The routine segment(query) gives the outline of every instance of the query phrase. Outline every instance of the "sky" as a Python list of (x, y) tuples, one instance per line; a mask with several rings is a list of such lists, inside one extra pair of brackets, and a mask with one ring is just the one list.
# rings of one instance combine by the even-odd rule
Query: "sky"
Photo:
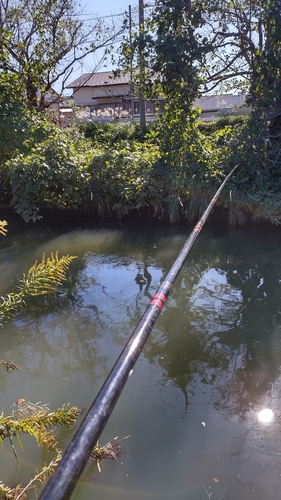
[(138, 0), (104, 0), (94, 1), (81, 0), (80, 5), (86, 7), (88, 12), (97, 14), (100, 16), (113, 14), (117, 14), (124, 11), (128, 11), (129, 5), (133, 7), (138, 7)]
[[(139, 0), (102, 0), (96, 1), (81, 0), (77, 5), (77, 12), (83, 11), (84, 15), (81, 17), (84, 19), (88, 19), (105, 18), (105, 22), (108, 15), (110, 21), (110, 16), (116, 16), (116, 20), (118, 20), (120, 14), (126, 11), (129, 12), (129, 5), (131, 5), (132, 13), (138, 9), (139, 4)], [(88, 56), (81, 63), (77, 64), (68, 81), (70, 83), (83, 74), (88, 73), (93, 71), (98, 63), (103, 52), (97, 52), (97, 54)], [(106, 71), (114, 69), (109, 58), (105, 64), (106, 65), (98, 65), (97, 71)], [(56, 90), (59, 90), (60, 82), (58, 82), (57, 86)], [(67, 90), (64, 93), (68, 94), (72, 92)], [(120, 15), (120, 20), (123, 18)]]
[[(129, 5), (131, 5), (132, 17), (133, 21), (137, 24), (138, 20), (139, 0), (80, 0), (76, 5), (76, 9), (77, 13), (83, 12), (82, 19), (85, 20), (94, 20), (100, 18), (104, 18), (105, 21), (111, 22), (110, 16), (114, 20), (122, 20), (122, 13), (129, 12)], [(84, 74), (99, 71), (111, 71), (112, 69), (116, 69), (116, 65), (112, 65), (109, 57), (104, 63), (100, 64), (99, 63), (104, 51), (98, 51), (94, 55), (90, 55), (74, 66), (73, 70), (66, 83), (69, 84)], [(61, 92), (62, 78), (54, 84), (54, 88), (57, 92)], [(70, 89), (64, 89), (64, 95), (72, 95), (72, 90)], [(154, 0), (148, 0), (147, 4), (154, 5)], [(115, 53), (117, 61), (117, 49)]]

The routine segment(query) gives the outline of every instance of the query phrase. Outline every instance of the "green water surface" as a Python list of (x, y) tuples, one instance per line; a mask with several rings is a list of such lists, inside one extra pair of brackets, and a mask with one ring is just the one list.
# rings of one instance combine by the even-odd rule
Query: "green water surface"
[[(92, 461), (88, 464), (72, 496), (73, 500), (149, 500), (158, 499), (181, 500), (281, 500), (281, 231), (279, 227), (255, 226), (233, 229), (223, 226), (207, 225), (199, 236), (144, 349), (101, 436), (102, 444), (114, 438), (130, 437), (122, 442), (123, 454), (117, 461), (104, 461), (101, 474)], [(82, 408), (89, 407), (133, 330), (185, 242), (191, 228), (165, 228), (147, 224), (110, 228), (78, 227), (77, 222), (67, 223), (42, 222), (28, 228), (10, 223), (9, 233), (0, 243), (1, 296), (11, 292), (35, 260), (58, 250), (60, 256), (67, 254), (79, 256), (70, 266), (66, 282), (51, 301), (41, 301), (19, 314), (1, 328), (0, 358), (17, 364), (22, 369), (8, 372), (1, 365), (0, 390), (1, 410), (8, 414), (16, 400), (22, 398), (35, 403), (40, 401), (53, 409), (65, 403)], [(0, 451), (1, 479), (6, 485), (27, 482), (42, 465), (49, 462), (53, 455), (40, 449), (31, 437), (22, 437), (24, 452), (17, 445), (20, 469), (16, 463), (8, 441)], [(64, 450), (82, 417), (74, 428), (59, 432), (59, 444)], [(270, 422), (261, 422), (259, 412), (266, 408), (272, 410)]]

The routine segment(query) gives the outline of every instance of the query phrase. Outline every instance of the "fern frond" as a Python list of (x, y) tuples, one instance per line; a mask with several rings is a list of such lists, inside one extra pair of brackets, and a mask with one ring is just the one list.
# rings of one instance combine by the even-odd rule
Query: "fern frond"
[(53, 293), (60, 284), (66, 279), (65, 274), (70, 263), (77, 256), (71, 256), (67, 255), (60, 258), (58, 256), (58, 251), (55, 255), (51, 252), (51, 257), (46, 258), (44, 253), (41, 261), (38, 265), (37, 260), (34, 264), (28, 271), (27, 275), (23, 274), (23, 279), (21, 280), (20, 293), (24, 296), (36, 296), (44, 294)]
[(0, 498), (4, 500), (9, 499), (14, 499), (14, 493), (13, 489), (5, 485), (4, 484), (4, 483), (0, 481)]
[(51, 428), (52, 427), (65, 425), (70, 426), (75, 423), (77, 418), (82, 412), (76, 407), (69, 408), (69, 405), (64, 405), (52, 413), (46, 405), (40, 405), (39, 403), (33, 404), (25, 401), (9, 416), (0, 415), (0, 434), (1, 440), (7, 438), (9, 439), (16, 457), (15, 449), (13, 443), (12, 436), (18, 436), (18, 441), (20, 434), (26, 433), (34, 437), (39, 445), (48, 450), (56, 450), (56, 436)]
[(66, 278), (65, 275), (69, 265), (76, 257), (67, 255), (59, 258), (57, 251), (56, 254), (51, 253), (51, 256), (46, 259), (45, 254), (43, 254), (42, 259), (40, 263), (35, 262), (29, 270), (27, 274), (23, 274), (23, 279), (20, 281), (19, 292), (9, 294), (5, 297), (1, 297), (2, 301), (0, 304), (0, 324), (6, 318), (11, 318), (25, 306), (26, 306), (26, 299), (31, 296), (35, 296), (54, 293)]
[(60, 451), (59, 451), (57, 455), (49, 464), (44, 466), (40, 472), (35, 471), (37, 472), (37, 473), (34, 478), (32, 478), (26, 486), (21, 490), (20, 494), (15, 497), (14, 496), (14, 500), (18, 500), (21, 498), (26, 498), (22, 496), (26, 493), (25, 492), (32, 488), (37, 488), (41, 486), (43, 486), (46, 481), (48, 476), (52, 474), (60, 461), (62, 457), (62, 455)]
[(7, 232), (6, 225), (7, 227), (7, 222), (4, 220), (5, 221), (0, 221), (0, 234), (4, 236), (5, 236)]

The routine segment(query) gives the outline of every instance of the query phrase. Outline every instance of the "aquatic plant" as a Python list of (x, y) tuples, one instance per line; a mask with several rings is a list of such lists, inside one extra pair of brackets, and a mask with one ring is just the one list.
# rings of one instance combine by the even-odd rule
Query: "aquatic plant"
[(44, 485), (46, 481), (48, 476), (53, 473), (55, 469), (62, 457), (61, 451), (59, 452), (55, 458), (51, 460), (51, 461), (48, 465), (44, 465), (41, 471), (36, 474), (29, 482), (25, 487), (21, 487), (21, 485), (18, 485), (17, 490), (20, 491), (19, 494), (15, 491), (16, 495), (13, 499), (16, 500), (22, 499), (26, 497), (26, 493), (25, 492), (31, 489), (35, 490), (39, 487)]
[[(74, 424), (82, 411), (76, 407), (70, 407), (66, 404), (54, 411), (50, 410), (47, 405), (40, 402), (34, 403), (27, 401), (23, 398), (19, 398), (12, 406), (12, 410), (10, 416), (0, 412), (0, 443), (3, 447), (5, 439), (9, 441), (17, 462), (18, 457), (14, 442), (15, 438), (22, 449), (21, 434), (28, 434), (36, 439), (38, 445), (48, 451), (55, 452), (56, 456), (52, 459), (48, 465), (44, 465), (25, 486), (20, 483), (13, 488), (0, 481), (0, 500), (14, 500), (25, 499), (28, 491), (33, 490), (36, 494), (37, 488), (43, 486), (49, 475), (53, 473), (61, 458), (62, 454), (58, 446), (55, 428), (63, 426), (69, 427)], [(66, 272), (70, 263), (77, 257), (67, 255), (59, 258), (58, 251), (47, 258), (44, 253), (41, 262), (36, 261), (20, 281), (19, 291), (11, 293), (3, 297), (0, 306), (0, 319), (10, 318), (27, 305), (28, 298), (54, 293), (66, 278)], [(100, 472), (100, 462), (106, 458), (117, 459), (122, 452), (119, 441), (114, 440), (103, 446), (96, 445), (91, 455)], [(0, 359), (0, 364), (4, 366), (7, 371), (21, 369), (17, 364)], [(7, 221), (0, 221), (0, 234), (6, 235)]]
[(28, 298), (31, 297), (47, 294), (54, 293), (59, 285), (66, 279), (65, 274), (70, 262), (77, 257), (67, 255), (59, 258), (57, 251), (54, 256), (52, 252), (50, 257), (46, 258), (45, 254), (43, 254), (41, 262), (36, 261), (26, 274), (23, 274), (22, 280), (20, 280), (19, 291), (8, 294), (6, 297), (2, 297), (2, 303), (0, 303), (0, 322), (5, 318), (9, 318), (15, 315), (18, 311), (24, 307)]
[(4, 221), (0, 221), (0, 234), (2, 235), (6, 235), (7, 231), (6, 225), (7, 227), (7, 223), (4, 219)]
[(75, 407), (69, 408), (69, 405), (65, 405), (53, 412), (46, 405), (39, 402), (34, 404), (23, 399), (20, 399), (19, 404), (14, 402), (14, 408), (11, 415), (6, 416), (0, 413), (0, 444), (3, 444), (4, 439), (8, 438), (12, 446), (14, 453), (17, 459), (17, 454), (13, 442), (13, 436), (16, 436), (20, 443), (20, 434), (28, 434), (34, 437), (37, 441), (38, 445), (49, 451), (59, 451), (57, 447), (56, 436), (53, 430), (54, 426), (70, 426), (76, 422), (77, 417), (81, 414), (81, 410)]
[(43, 486), (46, 481), (48, 476), (53, 473), (60, 460), (62, 456), (60, 452), (59, 452), (54, 459), (52, 459), (48, 465), (43, 465), (41, 472), (36, 471), (36, 475), (30, 480), (26, 486), (23, 486), (20, 484), (13, 488), (5, 485), (0, 480), (0, 496), (1, 500), (7, 500), (9, 499), (14, 500), (25, 499), (27, 496), (26, 492), (30, 490), (36, 491), (38, 487)]
[(0, 493), (1, 499), (5, 500), (8, 499), (15, 499), (15, 489), (13, 488), (11, 488), (3, 484), (4, 483), (0, 481)]
[[(22, 448), (20, 434), (28, 434), (34, 437), (39, 445), (47, 450), (56, 452), (56, 456), (48, 465), (44, 465), (40, 472), (36, 471), (35, 477), (24, 487), (20, 484), (13, 488), (7, 486), (0, 482), (0, 496), (1, 500), (11, 499), (16, 500), (20, 498), (26, 498), (26, 491), (32, 488), (35, 489), (46, 481), (47, 475), (53, 472), (61, 457), (61, 452), (58, 448), (54, 427), (63, 426), (71, 426), (82, 412), (76, 407), (70, 407), (66, 404), (54, 411), (49, 410), (48, 406), (39, 402), (35, 403), (28, 402), (24, 398), (20, 398), (13, 405), (11, 415), (0, 414), (0, 444), (3, 444), (4, 440), (8, 438), (17, 461), (18, 459), (14, 443), (15, 436)], [(3, 297), (0, 306), (0, 319), (13, 316), (17, 312), (25, 305), (27, 297), (53, 293), (64, 280), (67, 268), (75, 256), (64, 256), (60, 259), (57, 252), (46, 259), (44, 253), (40, 263), (35, 262), (28, 272), (24, 274), (19, 286), (19, 292), (8, 294), (7, 297)], [(16, 364), (0, 359), (0, 363), (8, 370), (21, 369)], [(6, 235), (7, 221), (0, 221), (0, 234)]]
[(46, 482), (47, 478), (54, 470), (61, 458), (61, 451), (57, 446), (56, 435), (54, 431), (54, 427), (63, 426), (71, 426), (77, 419), (81, 412), (77, 407), (70, 407), (65, 404), (60, 408), (55, 411), (51, 411), (48, 406), (40, 402), (32, 403), (21, 398), (13, 404), (13, 409), (10, 415), (0, 414), (0, 442), (3, 446), (4, 439), (8, 439), (12, 447), (13, 452), (18, 462), (18, 458), (14, 443), (14, 438), (16, 438), (22, 449), (21, 434), (28, 434), (34, 437), (39, 445), (48, 451), (55, 451), (56, 455), (48, 465), (44, 465), (40, 472), (36, 471), (36, 475), (24, 486), (20, 484), (13, 488), (7, 486), (0, 482), (0, 496), (1, 500), (11, 499), (16, 500), (20, 498), (26, 498), (26, 491), (31, 489), (35, 490)]
[(95, 461), (99, 472), (101, 472), (100, 464), (104, 459), (117, 460), (121, 456), (123, 452), (120, 443), (120, 441), (128, 438), (129, 436), (123, 438), (118, 440), (118, 435), (111, 441), (110, 441), (104, 445), (99, 445), (98, 442), (93, 449), (91, 454), (91, 458)]

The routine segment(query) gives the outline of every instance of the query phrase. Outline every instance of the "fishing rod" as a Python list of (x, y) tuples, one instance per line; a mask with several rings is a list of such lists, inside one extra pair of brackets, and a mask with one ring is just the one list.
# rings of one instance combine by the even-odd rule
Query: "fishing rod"
[(96, 398), (87, 413), (84, 419), (52, 476), (40, 496), (40, 500), (66, 500), (70, 497), (85, 466), (93, 450), (118, 399), (130, 373), (133, 368), (152, 329), (166, 301), (173, 284), (182, 268), (187, 257), (227, 181), (236, 169), (238, 164), (225, 178), (200, 219), (196, 224), (169, 272), (150, 302), (146, 310), (127, 343)]

